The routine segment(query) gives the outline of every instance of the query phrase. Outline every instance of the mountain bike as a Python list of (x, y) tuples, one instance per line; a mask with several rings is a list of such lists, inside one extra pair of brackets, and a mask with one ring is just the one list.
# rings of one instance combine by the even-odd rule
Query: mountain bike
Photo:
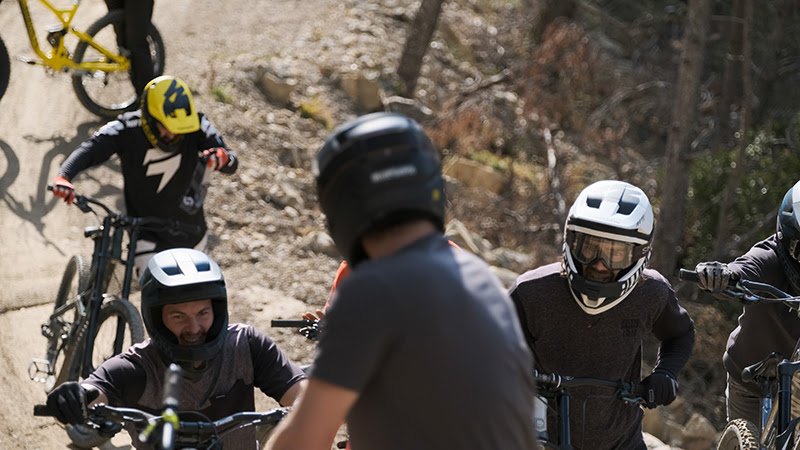
[[(227, 435), (242, 428), (259, 426), (259, 436), (269, 433), (289, 412), (289, 407), (281, 407), (262, 412), (241, 412), (213, 421), (199, 413), (189, 411), (183, 412), (178, 410), (179, 405), (177, 398), (181, 373), (179, 366), (172, 364), (167, 370), (165, 381), (164, 403), (161, 415), (154, 415), (136, 408), (114, 407), (103, 404), (98, 404), (88, 407), (88, 418), (85, 426), (94, 430), (99, 435), (109, 439), (122, 430), (123, 426), (132, 426), (138, 435), (140, 441), (157, 449), (221, 449)], [(34, 405), (34, 416), (55, 416), (46, 405)]]
[[(572, 449), (570, 421), (571, 413), (571, 388), (585, 386), (606, 387), (614, 390), (616, 398), (634, 406), (653, 402), (653, 398), (645, 399), (644, 389), (637, 383), (588, 377), (579, 377), (565, 376), (553, 373), (547, 374), (534, 371), (533, 376), (536, 383), (538, 392), (535, 404), (535, 415), (539, 446), (545, 449)], [(548, 430), (548, 417), (554, 418), (555, 430)]]
[[(94, 214), (101, 221), (99, 225), (85, 228), (83, 235), (93, 241), (93, 252), (90, 264), (80, 255), (73, 256), (68, 262), (56, 296), (53, 312), (41, 327), (41, 333), (47, 340), (45, 357), (31, 361), (28, 371), (32, 380), (44, 383), (48, 392), (65, 381), (74, 381), (86, 377), (102, 362), (144, 339), (144, 327), (138, 311), (129, 300), (132, 284), (136, 243), (141, 229), (167, 229), (179, 233), (199, 233), (199, 227), (168, 219), (152, 217), (131, 217), (115, 211), (97, 199), (77, 194), (74, 203), (82, 212)], [(77, 445), (87, 438), (80, 429), (68, 427), (67, 432)], [(128, 239), (127, 254), (123, 257), (123, 239), (126, 234)], [(100, 219), (93, 205), (103, 210), (105, 215)], [(123, 274), (120, 281), (116, 278), (121, 270)]]
[[(800, 439), (795, 439), (795, 430), (800, 418), (800, 400), (793, 394), (800, 386), (794, 375), (800, 368), (800, 341), (789, 359), (776, 352), (771, 353), (765, 359), (743, 369), (742, 374), (743, 381), (757, 383), (761, 389), (761, 415), (759, 424), (755, 424), (745, 419), (735, 419), (729, 422), (724, 429), (717, 446), (718, 450), (785, 449), (800, 450)], [(785, 305), (795, 313), (800, 312), (800, 297), (792, 296), (769, 284), (747, 280), (732, 280), (725, 290), (713, 293), (726, 298), (740, 300), (745, 306), (760, 303), (777, 303)], [(695, 271), (681, 269), (678, 276), (682, 280), (697, 283), (700, 279)]]
[[(41, 49), (39, 38), (30, 13), (29, 0), (18, 0), (30, 44), (36, 56), (19, 58), (24, 62), (33, 65), (41, 65), (51, 72), (71, 72), (73, 88), (81, 104), (89, 111), (101, 117), (112, 118), (120, 113), (137, 107), (140, 93), (135, 91), (131, 81), (131, 63), (128, 50), (120, 46), (116, 30), (120, 29), (124, 21), (123, 10), (113, 10), (93, 23), (85, 31), (77, 30), (72, 22), (82, 1), (73, 0), (68, 8), (57, 8), (51, 0), (36, 0), (57, 18), (58, 23), (48, 28), (45, 38), (51, 49)], [(165, 63), (165, 51), (162, 38), (155, 26), (150, 24), (147, 31), (147, 40), (153, 62), (154, 75), (162, 75)], [(5, 92), (10, 79), (10, 58), (6, 47), (0, 39), (0, 99)], [(77, 43), (72, 53), (67, 49), (66, 36), (77, 39)]]

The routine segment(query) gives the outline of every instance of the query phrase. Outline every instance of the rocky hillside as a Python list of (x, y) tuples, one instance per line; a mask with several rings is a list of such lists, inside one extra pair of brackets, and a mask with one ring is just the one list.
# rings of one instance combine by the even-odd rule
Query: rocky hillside
[[(347, 0), (322, 24), (303, 30), (298, 38), (278, 49), (266, 42), (239, 54), (224, 55), (198, 71), (183, 75), (196, 90), (197, 100), (241, 156), (240, 170), (234, 177), (219, 177), (208, 198), (213, 253), (232, 278), (233, 303), (237, 318), (265, 324), (270, 316), (294, 317), (299, 311), (323, 305), (338, 260), (316, 204), (309, 162), (327, 134), (336, 125), (361, 113), (385, 109), (402, 111), (417, 118), (429, 132), (442, 152), (448, 178), (450, 232), (468, 249), (482, 255), (506, 277), (560, 257), (561, 227), (566, 206), (587, 182), (608, 177), (629, 179), (651, 193), (668, 122), (669, 96), (675, 53), (667, 22), (656, 19), (627, 28), (600, 9), (582, 8), (574, 19), (554, 22), (537, 46), (527, 42), (525, 11), (516, 2), (466, 1), (446, 3), (413, 100), (397, 97), (396, 63), (417, 4), (405, 1), (360, 2)], [(724, 419), (722, 396), (724, 377), (719, 360), (730, 323), (710, 307), (688, 304), (698, 326), (698, 346), (682, 382), (684, 398), (656, 422), (673, 424), (660, 432), (662, 439), (691, 448), (706, 448)], [(310, 359), (310, 346), (301, 339), (277, 330), (298, 359)], [(279, 297), (293, 299), (290, 307), (277, 306)], [(645, 359), (651, 364), (655, 357), (651, 342)], [(679, 431), (686, 424), (698, 431)]]

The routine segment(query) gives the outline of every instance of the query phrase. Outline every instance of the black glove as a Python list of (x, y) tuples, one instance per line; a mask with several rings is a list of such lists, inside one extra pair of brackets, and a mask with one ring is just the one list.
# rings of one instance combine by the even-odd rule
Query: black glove
[(668, 405), (674, 401), (677, 395), (678, 389), (678, 383), (674, 376), (666, 370), (660, 369), (655, 369), (652, 373), (641, 381), (641, 385), (645, 393), (645, 400), (648, 402), (643, 405), (650, 409), (660, 405)]
[(730, 280), (734, 280), (738, 279), (737, 275), (731, 272), (728, 268), (727, 264), (714, 261), (700, 263), (694, 268), (699, 278), (698, 283), (702, 289), (712, 292), (719, 292), (727, 288)]
[(48, 395), (46, 404), (49, 409), (57, 420), (65, 424), (74, 424), (85, 423), (87, 416), (87, 410), (86, 405), (98, 396), (99, 392), (95, 390), (86, 391), (78, 382), (71, 381), (63, 383), (51, 391)]

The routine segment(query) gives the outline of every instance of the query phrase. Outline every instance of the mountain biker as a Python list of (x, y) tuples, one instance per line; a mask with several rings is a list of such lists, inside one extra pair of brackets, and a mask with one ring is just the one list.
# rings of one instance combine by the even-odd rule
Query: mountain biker
[[(606, 180), (591, 184), (580, 193), (568, 213), (565, 224), (562, 262), (545, 265), (522, 274), (510, 291), (538, 369), (542, 372), (634, 382), (640, 382), (642, 338), (651, 333), (660, 343), (655, 368), (641, 382), (647, 391), (652, 391), (653, 399), (647, 406), (667, 405), (675, 399), (678, 389), (678, 374), (690, 356), (694, 340), (694, 324), (687, 312), (680, 306), (668, 281), (656, 271), (646, 268), (650, 255), (654, 224), (653, 212), (647, 196), (641, 189), (622, 181)], [(576, 449), (645, 449), (641, 427), (643, 414), (640, 408), (627, 404), (599, 388), (576, 388), (571, 390), (573, 403), (571, 419), (572, 439)]]
[[(305, 376), (301, 369), (289, 360), (271, 339), (249, 325), (228, 322), (227, 294), (224, 278), (217, 264), (206, 255), (196, 250), (179, 248), (162, 251), (151, 259), (142, 277), (142, 316), (150, 338), (107, 360), (81, 382), (66, 382), (56, 388), (48, 395), (47, 404), (61, 423), (78, 424), (85, 420), (86, 404), (106, 403), (117, 407), (133, 407), (155, 414), (160, 413), (163, 405), (164, 373), (170, 363), (177, 363), (183, 367), (183, 378), (180, 384), (179, 409), (183, 411), (198, 411), (214, 421), (240, 411), (254, 411), (254, 391), (255, 387), (285, 406), (292, 405), (305, 387)], [(225, 441), (232, 448), (252, 448), (256, 438), (251, 429)]]
[(154, 0), (104, 0), (109, 11), (119, 9), (123, 10), (123, 26), (121, 30), (116, 30), (118, 44), (129, 51), (132, 66), (131, 80), (136, 93), (143, 92), (147, 82), (155, 77), (152, 56), (146, 39), (148, 29), (151, 23), (154, 4)]
[[(741, 377), (743, 369), (764, 359), (774, 352), (790, 357), (800, 336), (800, 320), (797, 314), (780, 304), (745, 305), (737, 326), (729, 335), (723, 358), (723, 363), (727, 372), (726, 405), (728, 420), (743, 418), (756, 425), (760, 424), (760, 406), (761, 390), (757, 384), (744, 382)], [(727, 264), (715, 261), (698, 263), (695, 269), (698, 274), (700, 287), (713, 293), (725, 289), (730, 280), (746, 279), (770, 284), (792, 295), (800, 295), (800, 194), (800, 180), (784, 194), (777, 216), (776, 230), (774, 234), (755, 244), (744, 254)]]
[(373, 113), (356, 119), (336, 129), (316, 156), (318, 198), (333, 240), (353, 271), (339, 285), (328, 309), (306, 392), (276, 430), (267, 446), (272, 449), (328, 450), (338, 428), (347, 417), (350, 443), (353, 449), (528, 449), (536, 447), (532, 419), (534, 387), (529, 373), (532, 362), (511, 303), (496, 277), (478, 257), (450, 246), (443, 234), (445, 196), (438, 153), (417, 122), (398, 114)]
[(52, 182), (54, 195), (71, 204), (75, 196), (72, 181), (83, 170), (103, 163), (115, 154), (119, 157), (124, 185), (124, 197), (128, 215), (170, 218), (198, 227), (199, 232), (195, 234), (168, 230), (142, 230), (135, 250), (137, 275), (142, 273), (150, 257), (157, 252), (168, 248), (189, 247), (205, 250), (207, 243), (207, 229), (202, 202), (208, 180), (208, 173), (203, 172), (201, 156), (207, 158), (206, 167), (229, 175), (237, 170), (238, 160), (234, 152), (227, 148), (220, 134), (205, 115), (195, 109), (189, 87), (181, 80), (173, 76), (160, 76), (150, 81), (143, 91), (141, 109), (125, 113), (105, 125), (66, 158)]

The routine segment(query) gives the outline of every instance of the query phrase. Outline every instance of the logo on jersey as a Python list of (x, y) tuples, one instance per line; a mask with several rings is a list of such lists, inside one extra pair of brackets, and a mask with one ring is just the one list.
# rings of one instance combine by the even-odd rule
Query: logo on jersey
[(185, 92), (183, 87), (179, 87), (176, 80), (173, 80), (164, 95), (165, 99), (163, 106), (163, 112), (166, 117), (175, 117), (175, 111), (182, 109), (185, 111), (186, 116), (190, 116), (192, 114), (190, 101), (188, 96)]
[(158, 193), (163, 189), (176, 173), (180, 166), (182, 155), (179, 153), (168, 153), (158, 149), (149, 149), (147, 152), (143, 161), (143, 165), (147, 167), (146, 173), (147, 177), (152, 176), (160, 175), (161, 177), (157, 192)]

